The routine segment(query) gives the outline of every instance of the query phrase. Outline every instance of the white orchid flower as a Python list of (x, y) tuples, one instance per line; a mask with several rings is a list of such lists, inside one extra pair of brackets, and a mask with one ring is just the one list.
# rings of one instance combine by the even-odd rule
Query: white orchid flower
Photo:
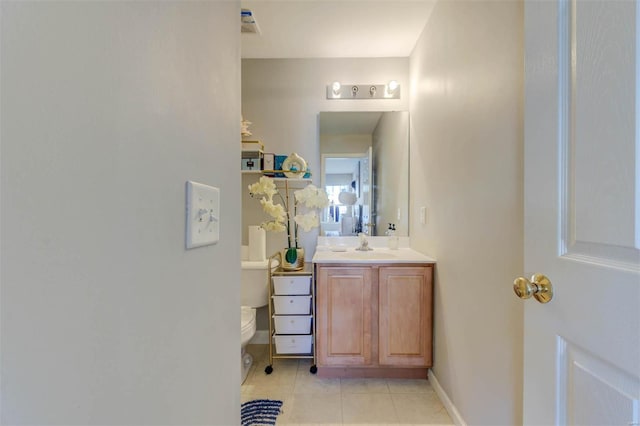
[(298, 225), (306, 232), (310, 231), (311, 229), (319, 226), (320, 224), (319, 217), (315, 211), (312, 211), (305, 214), (295, 216), (294, 220), (295, 220), (296, 224)]
[(263, 199), (260, 200), (264, 211), (272, 217), (278, 222), (285, 222), (287, 217), (287, 213), (284, 207), (280, 204), (275, 204), (270, 200)]
[(311, 184), (301, 190), (299, 190), (294, 193), (296, 201), (297, 202), (309, 208), (318, 208), (318, 209), (326, 207), (329, 205), (329, 200), (327, 195), (325, 191), (316, 187), (315, 185)]
[[(294, 206), (289, 205), (289, 192), (283, 197), (279, 192), (272, 178), (262, 176), (259, 181), (247, 186), (252, 197), (262, 196), (260, 202), (264, 211), (274, 219), (263, 223), (260, 226), (267, 231), (281, 232), (286, 230), (289, 249), (298, 248), (298, 227), (307, 232), (320, 225), (320, 219), (317, 211), (329, 205), (329, 200), (325, 191), (311, 184), (303, 189), (294, 192)], [(278, 195), (281, 204), (274, 203), (274, 195)], [(298, 212), (298, 207), (302, 207), (302, 211), (307, 213), (292, 216)]]
[(249, 191), (251, 195), (266, 195), (269, 201), (271, 201), (274, 195), (278, 192), (273, 180), (266, 176), (262, 176), (259, 181), (255, 183), (248, 186)]
[(282, 232), (286, 230), (286, 225), (282, 222), (275, 221), (271, 221), (269, 222), (265, 222), (261, 224), (261, 227), (267, 231)]

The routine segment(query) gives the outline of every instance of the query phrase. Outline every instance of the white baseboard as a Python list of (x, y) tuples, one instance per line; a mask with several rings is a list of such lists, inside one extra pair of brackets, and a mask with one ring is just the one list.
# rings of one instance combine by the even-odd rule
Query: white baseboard
[(269, 330), (256, 330), (254, 337), (250, 340), (249, 344), (269, 344)]
[(448, 396), (439, 383), (436, 377), (430, 368), (428, 375), (429, 381), (442, 403), (445, 408), (449, 414), (455, 425), (460, 426), (468, 426)]

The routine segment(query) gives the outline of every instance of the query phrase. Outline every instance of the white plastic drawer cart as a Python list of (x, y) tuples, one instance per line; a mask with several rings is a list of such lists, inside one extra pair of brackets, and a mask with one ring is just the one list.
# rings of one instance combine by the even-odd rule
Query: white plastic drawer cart
[(310, 370), (312, 374), (317, 374), (316, 359), (315, 330), (315, 294), (312, 264), (305, 264), (304, 268), (298, 271), (283, 270), (280, 266), (282, 262), (281, 253), (279, 252), (270, 257), (268, 266), (269, 276), (269, 364), (265, 369), (265, 374), (271, 374), (273, 370), (273, 359), (286, 358), (304, 358), (313, 360)]

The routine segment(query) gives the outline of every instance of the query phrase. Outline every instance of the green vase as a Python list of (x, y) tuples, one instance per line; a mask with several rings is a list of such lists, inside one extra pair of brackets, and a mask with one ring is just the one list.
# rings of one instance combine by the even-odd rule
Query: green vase
[(304, 268), (304, 249), (300, 248), (293, 248), (289, 249), (282, 249), (282, 269), (288, 271), (295, 271), (300, 270)]

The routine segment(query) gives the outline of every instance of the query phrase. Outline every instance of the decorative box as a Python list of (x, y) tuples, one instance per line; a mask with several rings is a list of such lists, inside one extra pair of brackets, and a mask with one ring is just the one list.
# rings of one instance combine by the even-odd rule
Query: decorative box
[(275, 164), (275, 154), (271, 153), (264, 153), (263, 160), (263, 170), (267, 171), (264, 174), (268, 176), (274, 176)]
[(259, 151), (242, 151), (242, 161), (241, 170), (255, 170), (259, 171), (262, 170), (262, 165), (263, 153)]
[[(274, 168), (274, 170), (281, 171), (282, 169), (282, 165), (284, 161), (288, 156), (289, 155), (275, 155)], [(277, 172), (276, 171), (275, 176), (276, 177), (284, 178), (285, 176), (283, 172)]]

